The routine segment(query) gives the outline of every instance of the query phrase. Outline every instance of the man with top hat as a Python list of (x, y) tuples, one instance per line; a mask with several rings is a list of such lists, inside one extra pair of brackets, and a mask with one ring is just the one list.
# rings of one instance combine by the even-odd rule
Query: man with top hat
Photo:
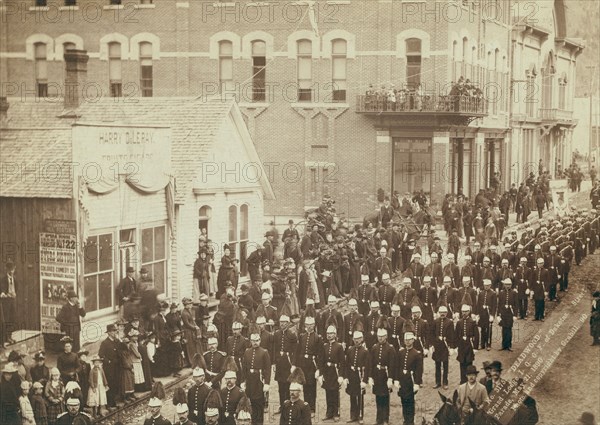
[(377, 340), (377, 324), (381, 316), (380, 313), (380, 308), (379, 301), (373, 300), (370, 304), (370, 310), (369, 314), (365, 317), (366, 331), (367, 333), (365, 338), (367, 346), (371, 347)]
[(135, 269), (129, 265), (126, 269), (126, 275), (119, 283), (117, 289), (118, 297), (119, 301), (120, 313), (122, 316), (123, 309), (123, 305), (130, 300), (133, 296), (137, 294), (138, 290), (137, 283), (134, 276), (135, 274)]
[(60, 325), (62, 333), (63, 332), (72, 339), (73, 350), (76, 352), (80, 349), (81, 317), (85, 317), (86, 313), (84, 308), (80, 304), (79, 298), (73, 289), (67, 292), (67, 303), (63, 305), (56, 318), (57, 321)]
[(368, 273), (362, 273), (361, 276), (361, 283), (357, 290), (357, 297), (358, 311), (361, 315), (365, 316), (369, 313), (370, 309), (370, 302), (376, 298), (376, 291), (369, 281), (369, 277)]
[[(93, 420), (89, 414), (83, 411), (80, 411), (80, 402), (79, 398), (72, 397), (67, 399), (66, 405), (67, 407), (67, 411), (62, 413), (57, 416), (55, 424), (58, 425), (70, 425), (74, 424), (81, 425), (91, 425), (93, 422)], [(164, 425), (158, 423), (155, 425)]]
[(237, 366), (238, 370), (241, 370), (241, 360), (246, 350), (250, 345), (248, 340), (242, 335), (242, 324), (236, 320), (232, 325), (233, 335), (229, 336), (226, 343), (226, 352), (227, 356), (233, 357)]
[(466, 377), (465, 382), (460, 385), (458, 389), (458, 398), (457, 402), (461, 412), (463, 419), (469, 415), (473, 410), (471, 406), (471, 402), (475, 403), (475, 407), (480, 408), (488, 399), (488, 394), (484, 385), (483, 385), (477, 381), (478, 369), (473, 365), (469, 365), (465, 370)]
[(504, 288), (498, 296), (497, 309), (496, 315), (499, 320), (499, 324), (502, 328), (502, 350), (512, 351), (512, 330), (514, 322), (516, 318), (518, 306), (517, 300), (518, 296), (516, 292), (512, 289), (512, 282), (510, 278), (503, 279)]
[(490, 279), (483, 279), (483, 288), (477, 296), (477, 300), (472, 312), (475, 316), (481, 331), (481, 337), (480, 339), (481, 349), (485, 349), (489, 351), (491, 347), (493, 325), (493, 321), (498, 310), (498, 301), (496, 292), (491, 289), (492, 283)]
[(378, 289), (378, 298), (380, 303), (381, 309), (381, 314), (388, 316), (390, 315), (392, 302), (395, 297), (396, 293), (396, 289), (391, 285), (391, 279), (389, 274), (385, 273), (382, 276), (382, 285)]
[(298, 339), (297, 335), (290, 327), (291, 324), (289, 315), (282, 314), (280, 317), (280, 325), (278, 330), (276, 330), (272, 337), (272, 357), (275, 368), (275, 380), (278, 384), (279, 400), (279, 408), (276, 414), (281, 412), (281, 407), (290, 396), (289, 389), (290, 385), (288, 378), (291, 372), (292, 363), (292, 359), (297, 349)]
[(208, 340), (208, 350), (203, 355), (206, 366), (205, 372), (208, 379), (214, 388), (219, 388), (223, 374), (222, 369), (224, 363), (227, 356), (227, 353), (217, 350), (218, 344), (218, 340), (214, 337), (210, 337)]
[(370, 360), (369, 383), (372, 387), (372, 392), (376, 395), (377, 417), (376, 422), (378, 425), (389, 424), (390, 406), (390, 395), (393, 385), (393, 380), (395, 376), (396, 359), (397, 353), (393, 346), (387, 342), (387, 337), (388, 331), (381, 327), (377, 329), (377, 342), (370, 348)]
[(281, 407), (280, 425), (312, 425), (312, 417), (310, 404), (301, 399), (301, 395), (305, 381), (305, 376), (301, 369), (297, 367), (290, 375), (288, 379), (290, 382), (290, 398), (283, 403)]
[(235, 415), (240, 401), (244, 395), (243, 391), (236, 384), (237, 377), (235, 371), (229, 370), (225, 372), (224, 378), (227, 385), (220, 390), (223, 407), (220, 416), (220, 425), (236, 425)]
[(123, 396), (122, 392), (121, 375), (122, 375), (121, 352), (124, 348), (124, 343), (118, 337), (118, 331), (117, 326), (113, 324), (109, 324), (106, 328), (107, 338), (102, 341), (99, 348), (98, 354), (103, 360), (103, 367), (108, 386), (107, 394), (107, 403), (109, 408), (116, 408), (116, 403), (122, 401)]
[(423, 354), (413, 347), (416, 335), (410, 331), (404, 333), (404, 346), (398, 351), (395, 384), (399, 387), (398, 394), (401, 400), (404, 421), (404, 425), (414, 425), (415, 405), (415, 395), (422, 385), (423, 363)]
[(402, 317), (406, 320), (410, 319), (411, 313), (410, 308), (413, 302), (413, 299), (417, 298), (416, 295), (416, 291), (411, 287), (412, 282), (411, 278), (407, 276), (403, 278), (402, 282), (396, 295), (394, 298), (393, 303), (399, 305), (401, 309), (401, 313)]
[(252, 405), (252, 423), (260, 425), (263, 423), (265, 397), (265, 393), (269, 393), (271, 377), (271, 360), (268, 353), (264, 348), (260, 347), (260, 336), (257, 329), (253, 329), (250, 337), (251, 347), (246, 349), (241, 362), (244, 381), (241, 385)]
[(435, 320), (433, 328), (433, 351), (432, 358), (435, 363), (435, 377), (436, 383), (434, 389), (440, 388), (443, 384), (445, 390), (448, 390), (448, 371), (450, 350), (454, 343), (454, 325), (452, 320), (448, 316), (448, 308), (442, 305), (438, 309), (438, 313), (439, 317)]
[(359, 313), (357, 300), (355, 298), (351, 298), (348, 302), (348, 307), (349, 311), (344, 317), (344, 340), (346, 348), (351, 346), (353, 342), (353, 331), (356, 327), (358, 322), (364, 330), (364, 319), (363, 315)]
[(519, 316), (520, 319), (526, 319), (528, 308), (528, 302), (530, 291), (529, 287), (530, 277), (530, 270), (527, 266), (527, 257), (521, 257), (519, 261), (519, 265), (516, 267), (513, 281), (516, 286), (517, 292), (517, 300)]
[(195, 367), (192, 372), (192, 378), (194, 382), (193, 386), (187, 391), (187, 405), (189, 409), (189, 418), (194, 424), (201, 425), (205, 424), (204, 413), (204, 407), (205, 401), (211, 389), (210, 384), (205, 381), (205, 370), (200, 367)]
[(323, 353), (317, 360), (319, 372), (319, 381), (326, 394), (326, 406), (327, 404), (326, 416), (322, 419), (323, 421), (332, 420), (339, 421), (340, 392), (340, 388), (344, 378), (345, 365), (344, 364), (345, 359), (344, 350), (341, 343), (337, 341), (337, 330), (335, 325), (328, 325), (326, 332), (327, 342), (324, 344)]
[(316, 360), (322, 354), (323, 346), (322, 339), (315, 331), (315, 319), (311, 316), (306, 316), (304, 326), (306, 331), (300, 335), (295, 354), (292, 363), (292, 373), (297, 368), (301, 368), (304, 373), (306, 380), (304, 387), (304, 392), (305, 398), (309, 405), (312, 412), (315, 413), (316, 403), (316, 380), (319, 374), (318, 372)]
[(548, 295), (548, 288), (550, 281), (550, 277), (548, 272), (544, 267), (544, 258), (538, 258), (535, 269), (530, 272), (530, 297), (533, 298), (535, 305), (535, 309), (534, 322), (539, 320), (544, 321), (545, 313), (545, 300)]
[(471, 317), (471, 307), (466, 304), (461, 307), (461, 317), (457, 322), (455, 326), (455, 338), (457, 349), (457, 360), (460, 365), (460, 371), (461, 383), (467, 382), (467, 377), (466, 373), (467, 367), (472, 365), (475, 359), (475, 355), (479, 342), (479, 333), (475, 322)]
[(347, 351), (346, 356), (344, 377), (345, 375), (346, 392), (350, 397), (350, 419), (346, 423), (357, 422), (362, 425), (364, 413), (364, 395), (368, 383), (369, 363), (369, 352), (364, 344), (362, 325), (358, 324), (352, 334), (353, 343)]

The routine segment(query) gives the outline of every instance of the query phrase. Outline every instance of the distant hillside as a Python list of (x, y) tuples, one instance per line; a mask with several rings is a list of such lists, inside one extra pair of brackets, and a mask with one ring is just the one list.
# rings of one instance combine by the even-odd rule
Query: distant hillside
[(588, 66), (596, 66), (594, 89), (597, 93), (600, 88), (600, 0), (566, 0), (565, 3), (567, 10), (567, 35), (571, 38), (581, 38), (585, 40), (586, 47), (582, 54), (578, 57), (577, 66), (576, 97), (586, 96), (590, 89), (590, 82), (593, 77), (592, 74), (593, 70), (585, 68)]

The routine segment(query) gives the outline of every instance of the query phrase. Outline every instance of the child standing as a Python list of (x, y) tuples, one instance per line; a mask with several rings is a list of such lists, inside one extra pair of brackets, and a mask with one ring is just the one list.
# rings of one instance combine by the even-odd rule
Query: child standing
[(31, 397), (31, 403), (33, 410), (36, 425), (48, 425), (48, 420), (46, 407), (46, 403), (43, 397), (43, 392), (44, 388), (41, 382), (34, 382), (33, 387), (33, 393)]
[(30, 390), (31, 385), (29, 381), (22, 381), (20, 386), (21, 388), (21, 394), (19, 398), (19, 404), (21, 416), (21, 425), (37, 425), (34, 416), (34, 412), (28, 395)]
[(47, 382), (45, 390), (45, 396), (48, 402), (47, 405), (48, 425), (54, 425), (58, 415), (64, 412), (64, 385), (60, 378), (60, 373), (59, 369), (55, 367), (50, 371), (50, 380)]
[(139, 346), (139, 332), (135, 329), (131, 329), (129, 333), (130, 341), (128, 344), (128, 348), (132, 362), (133, 366), (134, 382), (134, 388), (138, 391), (143, 391), (143, 385), (145, 382), (144, 371), (142, 365), (142, 356), (138, 348)]
[(107, 402), (106, 392), (109, 388), (103, 368), (103, 359), (96, 355), (91, 358), (92, 366), (89, 376), (89, 385), (87, 405), (92, 408), (93, 417), (96, 417), (101, 414), (101, 409), (106, 406)]

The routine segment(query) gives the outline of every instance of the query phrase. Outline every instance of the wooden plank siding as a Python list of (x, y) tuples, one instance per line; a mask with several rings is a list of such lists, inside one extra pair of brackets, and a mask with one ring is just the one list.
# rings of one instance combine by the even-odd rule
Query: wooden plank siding
[(67, 199), (13, 198), (1, 197), (0, 202), (0, 258), (2, 262), (1, 272), (5, 273), (4, 264), (8, 261), (12, 261), (16, 264), (17, 296), (17, 318), (21, 328), (31, 330), (40, 330), (40, 303), (39, 248), (39, 233), (44, 231), (44, 221), (48, 218), (74, 220), (72, 205), (72, 200)]

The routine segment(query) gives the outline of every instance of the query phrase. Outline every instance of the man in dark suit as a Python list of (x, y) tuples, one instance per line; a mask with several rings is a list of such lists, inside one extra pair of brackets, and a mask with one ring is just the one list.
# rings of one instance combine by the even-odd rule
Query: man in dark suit
[(320, 356), (318, 360), (321, 386), (325, 389), (326, 395), (326, 406), (327, 404), (326, 416), (323, 421), (334, 419), (336, 422), (339, 421), (340, 391), (340, 387), (343, 381), (344, 367), (345, 358), (342, 344), (336, 340), (337, 330), (335, 326), (329, 325), (326, 331), (327, 342), (324, 345), (324, 351), (323, 356)]
[(369, 364), (369, 353), (363, 342), (363, 335), (362, 331), (353, 331), (353, 344), (347, 351), (346, 360), (345, 364), (346, 368), (345, 374), (346, 392), (350, 397), (350, 420), (347, 422), (361, 422), (364, 414), (364, 396), (368, 382)]
[(273, 262), (274, 258), (274, 246), (273, 242), (274, 236), (273, 232), (269, 231), (265, 234), (265, 240), (263, 244), (263, 257), (269, 264), (270, 266)]
[(415, 334), (407, 331), (404, 335), (404, 343), (405, 347), (400, 348), (397, 358), (396, 380), (396, 384), (399, 388), (398, 394), (401, 400), (404, 420), (404, 425), (414, 425), (415, 405), (415, 395), (422, 384), (423, 364), (423, 355), (413, 347), (415, 339)]
[(280, 406), (278, 413), (281, 413), (281, 407), (290, 396), (289, 388), (291, 384), (287, 381), (291, 371), (292, 358), (295, 352), (298, 341), (296, 333), (290, 329), (290, 318), (286, 315), (280, 316), (280, 327), (275, 332), (272, 337), (273, 345), (272, 354), (273, 352), (272, 360), (275, 366), (275, 379), (278, 383)]
[(236, 384), (237, 375), (235, 371), (229, 370), (225, 372), (224, 378), (226, 382), (226, 386), (220, 390), (221, 398), (223, 403), (222, 416), (220, 420), (220, 425), (236, 425), (235, 415), (238, 407), (238, 405), (244, 394), (240, 388)]
[(121, 381), (122, 370), (121, 359), (121, 352), (123, 343), (119, 340), (117, 335), (118, 331), (117, 326), (113, 324), (108, 324), (106, 330), (107, 338), (101, 342), (98, 354), (103, 359), (103, 367), (109, 389), (107, 391), (107, 400), (109, 408), (115, 408), (117, 402), (121, 400), (123, 395)]
[(271, 360), (269, 356), (268, 351), (260, 346), (260, 335), (257, 333), (252, 333), (250, 339), (252, 347), (246, 349), (242, 359), (242, 372), (244, 379), (242, 387), (250, 401), (252, 406), (252, 424), (262, 425), (264, 415), (265, 393), (269, 393), (271, 377)]
[(120, 313), (123, 311), (122, 308), (124, 304), (130, 300), (133, 296), (137, 294), (138, 290), (137, 283), (134, 277), (135, 271), (133, 267), (129, 266), (126, 270), (126, 276), (120, 282), (117, 289), (119, 296), (119, 301)]
[(509, 278), (503, 280), (504, 289), (500, 293), (498, 297), (497, 307), (498, 311), (496, 316), (500, 318), (500, 325), (502, 328), (502, 350), (512, 351), (512, 328), (517, 315), (518, 305), (517, 299), (519, 294), (511, 289), (512, 285), (512, 280)]
[(0, 332), (0, 343), (4, 345), (6, 343), (12, 344), (16, 342), (12, 338), (12, 333), (16, 328), (17, 323), (16, 310), (16, 292), (17, 282), (15, 278), (15, 264), (10, 261), (6, 263), (6, 272), (0, 279), (0, 317), (2, 320)]
[(195, 384), (188, 390), (187, 397), (187, 403), (189, 410), (189, 417), (191, 421), (197, 425), (201, 425), (205, 423), (204, 412), (204, 405), (211, 388), (210, 384), (205, 381), (205, 372), (203, 368), (197, 367), (192, 370), (192, 378)]
[(61, 309), (56, 317), (57, 322), (61, 325), (61, 331), (63, 332), (73, 340), (72, 345), (74, 352), (78, 352), (80, 348), (81, 317), (85, 317), (86, 313), (84, 308), (80, 306), (79, 298), (74, 290), (69, 290), (67, 295), (68, 301)]

